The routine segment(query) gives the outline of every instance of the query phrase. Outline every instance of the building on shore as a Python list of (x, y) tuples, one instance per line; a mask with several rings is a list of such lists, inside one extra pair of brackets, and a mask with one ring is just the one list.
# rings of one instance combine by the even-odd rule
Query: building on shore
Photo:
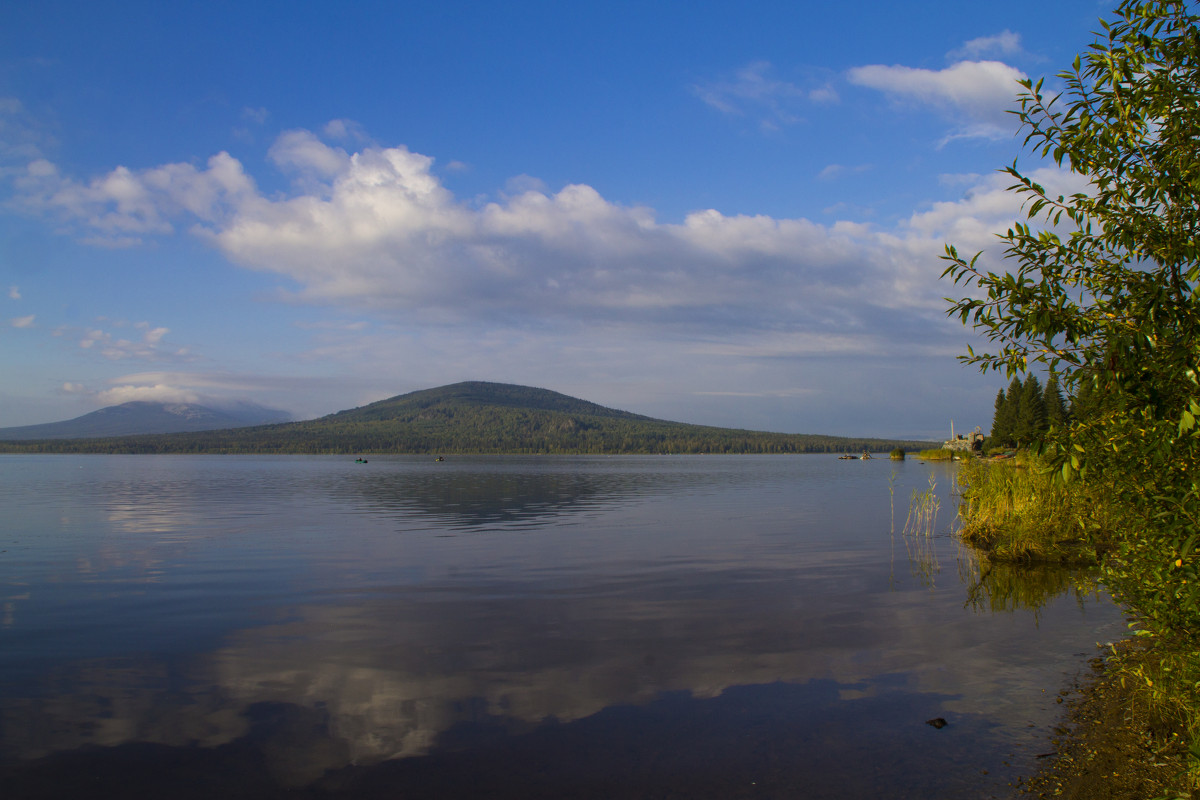
[(981, 432), (981, 428), (978, 426), (970, 433), (966, 435), (955, 435), (953, 419), (951, 421), (951, 437), (943, 443), (943, 448), (954, 451), (977, 452), (982, 451), (983, 446), (984, 436)]

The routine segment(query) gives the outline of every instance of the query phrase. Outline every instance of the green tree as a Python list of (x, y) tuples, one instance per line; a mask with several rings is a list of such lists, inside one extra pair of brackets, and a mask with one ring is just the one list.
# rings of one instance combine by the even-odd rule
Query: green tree
[(1048, 426), (1043, 398), (1043, 391), (1036, 375), (1029, 375), (1020, 388), (1015, 435), (1018, 445), (1029, 446), (1042, 442)]
[(1006, 392), (1002, 392), (997, 398), (996, 406), (991, 435), (992, 440), (989, 445), (995, 447), (1016, 447), (1020, 412), (1020, 401), (1022, 394), (1022, 384), (1019, 377), (1014, 376)]
[(1059, 386), (1057, 374), (1051, 373), (1048, 378), (1043, 394), (1043, 405), (1045, 412), (1047, 425), (1061, 431), (1066, 424), (1068, 417), (1067, 407)]
[(988, 447), (995, 447), (1002, 446), (1001, 437), (1005, 434), (1004, 427), (1004, 420), (1005, 408), (1007, 400), (1004, 390), (1002, 389), (998, 391), (994, 404), (994, 415), (988, 439)]
[(1073, 422), (1085, 423), (1103, 412), (1106, 408), (1113, 405), (1111, 399), (1107, 400), (1096, 386), (1096, 377), (1085, 377), (1076, 382), (1075, 390), (1071, 398), (1068, 417)]
[(1020, 375), (1038, 361), (1076, 387), (1091, 386), (1105, 399), (1095, 414), (1077, 420), (1053, 450), (1064, 478), (1102, 482), (1126, 518), (1118, 550), (1106, 563), (1108, 583), (1155, 629), (1194, 639), (1200, 632), (1200, 586), (1196, 545), (1200, 516), (1200, 441), (1195, 420), (1200, 414), (1200, 201), (1200, 21), (1195, 0), (1124, 0), (1092, 46), (1059, 76), (1066, 87), (1043, 91), (1043, 81), (1024, 81), (1017, 114), (1033, 153), (1086, 178), (1088, 192), (1053, 195), (1013, 164), (1005, 169), (1024, 202), (1025, 218), (1001, 236), (1008, 271), (993, 272), (947, 245), (945, 276), (976, 291), (954, 303), (950, 313), (983, 332), (994, 350), (963, 357), (983, 367)]

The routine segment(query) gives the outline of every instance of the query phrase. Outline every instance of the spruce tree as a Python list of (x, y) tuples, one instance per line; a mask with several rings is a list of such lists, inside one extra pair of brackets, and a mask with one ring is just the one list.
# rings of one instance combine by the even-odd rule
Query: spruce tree
[(1086, 422), (1099, 413), (1102, 402), (1101, 393), (1096, 387), (1095, 382), (1090, 376), (1086, 376), (1076, 382), (1075, 392), (1072, 396), (1068, 413), (1072, 422)]
[(1003, 391), (1004, 401), (1001, 407), (997, 408), (997, 414), (993, 424), (994, 446), (1005, 447), (1011, 447), (1016, 446), (1022, 393), (1022, 383), (1019, 377), (1014, 377), (1005, 393)]
[(988, 447), (995, 447), (1004, 446), (1003, 437), (1008, 433), (1004, 430), (1005, 418), (1005, 409), (1007, 401), (1004, 390), (1000, 389), (997, 394), (994, 406), (994, 415), (988, 439)]
[(1046, 384), (1043, 394), (1043, 404), (1045, 411), (1047, 423), (1057, 429), (1062, 430), (1068, 419), (1066, 405), (1060, 389), (1057, 374), (1051, 373)]
[(1021, 387), (1016, 432), (1017, 444), (1027, 446), (1042, 440), (1047, 429), (1046, 412), (1043, 400), (1043, 391), (1036, 375), (1030, 375)]

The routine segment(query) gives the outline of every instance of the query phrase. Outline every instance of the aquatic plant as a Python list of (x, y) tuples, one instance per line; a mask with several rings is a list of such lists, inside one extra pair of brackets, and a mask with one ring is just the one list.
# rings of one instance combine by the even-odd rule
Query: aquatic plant
[(933, 588), (934, 578), (940, 571), (940, 565), (934, 544), (935, 527), (940, 505), (940, 500), (936, 491), (936, 478), (931, 474), (928, 488), (924, 491), (914, 490), (910, 502), (909, 511), (902, 533), (910, 564), (916, 576), (929, 588)]
[(1016, 562), (1051, 562), (1094, 566), (1108, 549), (1120, 518), (1092, 487), (1079, 483), (1067, 484), (1056, 478), (1043, 462), (1026, 453), (1019, 458), (999, 461), (970, 460), (960, 465), (957, 475), (961, 500), (958, 511), (958, 535), (965, 542), (983, 551), (989, 560)]

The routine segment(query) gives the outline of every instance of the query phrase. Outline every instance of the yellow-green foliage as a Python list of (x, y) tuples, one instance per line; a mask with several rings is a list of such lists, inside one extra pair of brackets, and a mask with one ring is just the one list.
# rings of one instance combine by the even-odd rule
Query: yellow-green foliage
[(1107, 548), (1114, 520), (1108, 507), (1082, 482), (1064, 483), (1045, 469), (1041, 463), (1026, 456), (1020, 459), (993, 461), (967, 460), (959, 467), (958, 478), (961, 485), (960, 535), (964, 541), (986, 552), (991, 561), (1045, 561), (1093, 564)]
[(1166, 745), (1160, 748), (1160, 754), (1175, 756), (1184, 767), (1176, 782), (1190, 794), (1182, 792), (1167, 797), (1196, 797), (1200, 791), (1200, 712), (1197, 708), (1197, 693), (1200, 688), (1200, 655), (1190, 641), (1171, 639), (1150, 635), (1149, 647), (1114, 647), (1113, 667), (1121, 677), (1122, 685), (1132, 690), (1136, 702), (1142, 703), (1149, 714), (1151, 726)]
[(938, 449), (929, 449), (921, 450), (918, 454), (918, 458), (925, 460), (935, 461), (942, 460), (952, 460), (957, 452), (944, 448)]

